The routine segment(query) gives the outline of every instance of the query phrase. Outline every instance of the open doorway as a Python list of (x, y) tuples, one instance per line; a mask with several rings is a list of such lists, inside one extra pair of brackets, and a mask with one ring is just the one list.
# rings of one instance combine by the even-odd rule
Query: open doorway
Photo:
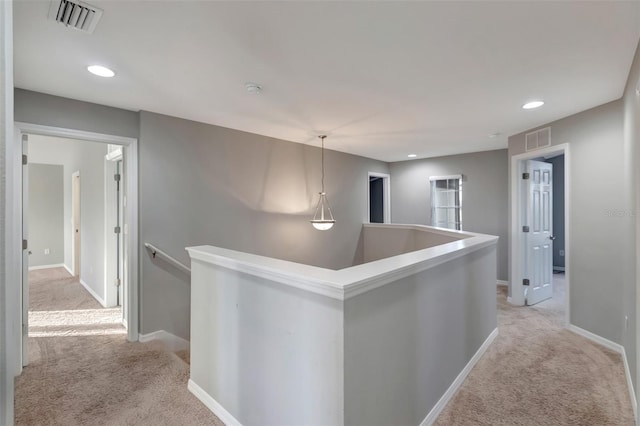
[(391, 223), (390, 212), (390, 175), (382, 173), (370, 172), (368, 174), (368, 195), (367, 199), (368, 213), (367, 219), (369, 223)]
[(570, 309), (569, 296), (569, 264), (568, 260), (569, 222), (568, 172), (569, 148), (567, 144), (532, 151), (512, 157), (511, 162), (511, 273), (509, 302), (518, 305), (534, 305), (541, 309), (549, 309), (559, 316), (564, 324), (568, 326)]
[(81, 140), (37, 135), (24, 135), (24, 154), (27, 161), (23, 161), (25, 175), (23, 179), (23, 238), (29, 242), (28, 254), (23, 262), (28, 273), (23, 276), (23, 313), (28, 312), (24, 321), (26, 332), (22, 339), (30, 343), (23, 348), (22, 365), (38, 357), (28, 346), (56, 345), (60, 348), (75, 347), (74, 340), (88, 336), (117, 335), (127, 336), (126, 314), (121, 306), (127, 302), (127, 294), (119, 288), (127, 281), (122, 274), (126, 270), (125, 247), (120, 234), (124, 220), (123, 205), (124, 193), (120, 186), (123, 179), (124, 150), (118, 146), (116, 156), (107, 144)]

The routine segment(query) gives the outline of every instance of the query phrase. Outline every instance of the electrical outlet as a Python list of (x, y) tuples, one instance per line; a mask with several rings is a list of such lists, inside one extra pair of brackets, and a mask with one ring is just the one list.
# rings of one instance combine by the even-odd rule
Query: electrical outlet
[(560, 250), (559, 253), (560, 256), (564, 256), (565, 255), (565, 251), (564, 250)]
[(46, 248), (44, 250), (44, 254), (47, 255), (51, 254), (50, 253), (50, 249)]

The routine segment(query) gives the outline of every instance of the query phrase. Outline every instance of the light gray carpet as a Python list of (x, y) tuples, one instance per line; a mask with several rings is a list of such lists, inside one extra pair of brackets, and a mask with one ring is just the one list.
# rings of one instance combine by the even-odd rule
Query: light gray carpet
[(29, 344), (29, 365), (16, 380), (15, 412), (17, 425), (223, 425), (215, 416), (186, 389), (190, 367), (176, 355), (165, 350), (161, 343), (127, 343), (124, 328), (119, 323), (120, 309), (103, 309), (76, 280), (60, 268), (53, 270), (43, 270), (30, 273), (31, 320)]
[(471, 372), (461, 388), (436, 421), (435, 425), (600, 425), (634, 425), (633, 415), (621, 356), (563, 328), (564, 296), (562, 276), (556, 276), (558, 285), (553, 299), (531, 307), (513, 307), (506, 302), (506, 287), (498, 287), (498, 316), (499, 336)]

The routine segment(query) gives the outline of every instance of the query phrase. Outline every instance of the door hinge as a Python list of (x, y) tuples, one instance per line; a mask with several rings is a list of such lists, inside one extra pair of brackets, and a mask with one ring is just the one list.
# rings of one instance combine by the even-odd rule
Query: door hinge
[(120, 226), (116, 226), (115, 228), (114, 226), (114, 233), (119, 234), (121, 233), (121, 228)]
[(28, 163), (28, 156), (24, 154), (22, 156), (22, 163), (23, 165), (27, 165)]
[(22, 248), (23, 250), (27, 250), (28, 246), (28, 240), (24, 239), (22, 241)]
[(121, 181), (121, 174), (114, 174), (114, 180), (117, 182)]
[(523, 226), (522, 228), (522, 232), (526, 233), (530, 232), (530, 227), (528, 226)]
[(117, 278), (116, 280), (115, 278), (115, 286), (117, 287), (121, 286), (121, 279)]
[(528, 279), (523, 279), (523, 286), (529, 286), (530, 284), (530, 280)]
[(530, 174), (526, 172), (522, 174), (522, 179), (526, 180), (530, 178)]

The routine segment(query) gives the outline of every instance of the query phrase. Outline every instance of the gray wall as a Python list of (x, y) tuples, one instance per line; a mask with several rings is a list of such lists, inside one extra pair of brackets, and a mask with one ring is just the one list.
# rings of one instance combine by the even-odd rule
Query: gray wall
[(464, 237), (449, 235), (423, 230), (390, 228), (365, 225), (362, 230), (363, 248), (363, 261), (366, 263), (414, 251), (432, 247), (463, 239)]
[(138, 119), (138, 113), (121, 109), (59, 97), (21, 89), (15, 89), (15, 121), (87, 131), (105, 134), (137, 138), (139, 126)]
[[(571, 275), (570, 300), (571, 305), (570, 320), (572, 324), (617, 343), (623, 344), (625, 315), (633, 315), (632, 309), (624, 307), (625, 289), (633, 278), (629, 273), (632, 226), (631, 215), (617, 213), (630, 211), (629, 187), (632, 183), (626, 177), (625, 150), (623, 134), (623, 101), (615, 101), (543, 126), (551, 126), (552, 145), (570, 143), (570, 180), (564, 188), (570, 192), (570, 240), (566, 245), (571, 257), (567, 260)], [(524, 152), (525, 133), (509, 137), (509, 155), (515, 155)]]
[[(31, 254), (29, 258), (29, 267), (64, 264), (64, 208), (63, 165), (36, 164), (32, 163), (29, 167), (29, 207), (28, 211), (29, 229), (29, 250)], [(45, 254), (45, 249), (49, 249), (49, 255)]]
[(638, 343), (636, 334), (639, 328), (637, 323), (640, 319), (638, 312), (640, 300), (637, 300), (640, 279), (638, 272), (640, 265), (640, 198), (638, 194), (640, 186), (640, 95), (635, 91), (640, 88), (640, 44), (639, 42), (626, 86), (623, 99), (624, 111), (624, 132), (625, 142), (626, 178), (634, 184), (629, 188), (630, 208), (629, 214), (635, 227), (635, 234), (632, 230), (627, 237), (631, 239), (630, 255), (636, 260), (630, 263), (628, 273), (636, 278), (627, 282), (623, 292), (625, 312), (630, 312), (629, 328), (624, 336), (623, 341), (636, 391), (636, 395), (640, 396), (638, 390), (637, 369), (639, 352), (636, 347)]
[[(320, 150), (315, 147), (273, 139), (268, 137), (141, 111), (140, 142), (140, 242), (150, 242), (184, 263), (190, 263), (184, 247), (206, 244), (335, 269), (346, 267), (362, 261), (361, 227), (367, 216), (368, 171), (388, 173), (388, 164), (327, 149), (325, 158), (326, 170), (325, 187), (337, 224), (329, 231), (317, 231), (308, 223), (317, 202), (320, 185)], [(163, 329), (185, 338), (189, 337), (189, 277), (142, 252), (142, 333)]]
[(553, 267), (565, 267), (565, 256), (559, 253), (565, 250), (565, 226), (564, 221), (565, 217), (564, 200), (564, 155), (560, 155), (545, 161), (553, 165), (553, 234), (556, 238), (553, 242)]
[(487, 247), (454, 260), (349, 299), (344, 302), (345, 402), (345, 425), (417, 425), (421, 423), (497, 325), (495, 272), (496, 252), (495, 246)]
[(80, 184), (81, 258), (80, 278), (104, 300), (105, 296), (104, 267), (105, 228), (104, 219), (104, 192), (105, 188), (104, 179), (104, 158), (107, 152), (107, 144), (68, 139), (29, 135), (29, 153), (30, 161), (38, 163), (63, 165), (64, 174), (64, 262), (68, 268), (72, 269), (72, 245), (73, 231), (71, 222), (72, 212), (72, 194), (71, 177), (74, 172), (80, 171)]
[(392, 163), (390, 164), (391, 176), (391, 218), (393, 223), (431, 224), (430, 195), (429, 176), (435, 176), (457, 174), (463, 174), (462, 201), (462, 230), (499, 236), (497, 252), (497, 280), (508, 280), (507, 224), (508, 220), (507, 210), (508, 206), (508, 172), (507, 149), (483, 152)]

